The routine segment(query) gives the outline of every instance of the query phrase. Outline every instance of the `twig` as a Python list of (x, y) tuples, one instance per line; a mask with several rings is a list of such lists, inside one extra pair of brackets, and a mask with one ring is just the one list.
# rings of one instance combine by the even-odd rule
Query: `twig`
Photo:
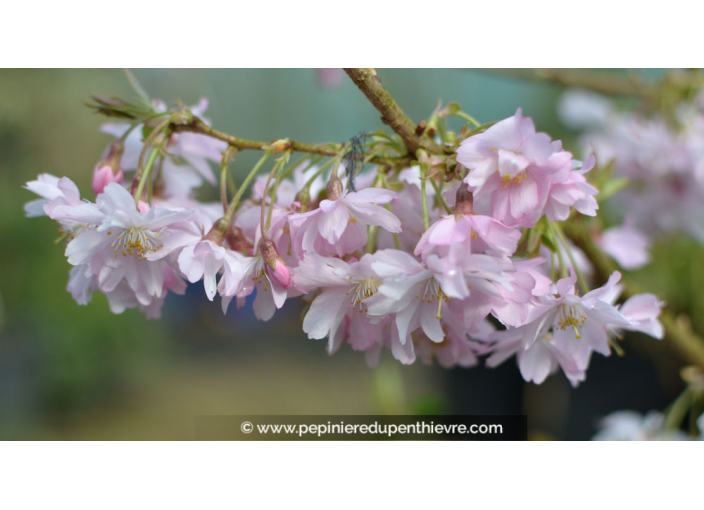
[[(667, 310), (663, 310), (659, 318), (664, 328), (666, 337), (686, 361), (704, 369), (704, 340), (692, 330), (688, 319), (685, 315), (677, 316)], [(566, 236), (578, 247), (582, 250), (593, 265), (595, 270), (595, 277), (602, 282), (606, 282), (611, 273), (618, 269), (615, 263), (597, 247), (584, 225), (575, 221), (563, 222), (563, 230)], [(624, 279), (623, 297), (627, 298), (642, 292), (636, 286)]]
[(635, 96), (650, 97), (653, 92), (653, 87), (632, 76), (627, 79), (610, 73), (559, 69), (493, 69), (483, 68), (476, 70), (488, 73), (514, 78), (536, 81), (544, 81), (564, 87), (577, 87), (589, 89), (602, 94), (613, 96)]
[[(255, 150), (266, 151), (271, 148), (271, 142), (256, 141), (243, 139), (217, 130), (208, 125), (199, 118), (194, 116), (191, 121), (187, 123), (173, 124), (170, 127), (173, 132), (189, 132), (202, 134), (226, 142), (231, 146), (239, 150)], [(295, 152), (300, 152), (325, 156), (337, 156), (344, 146), (344, 144), (338, 143), (330, 143), (317, 145), (307, 144), (292, 140), (289, 140), (291, 150)], [(401, 157), (375, 157), (369, 162), (377, 164), (398, 167), (409, 166), (411, 159), (405, 155)]]
[(393, 98), (385, 88), (374, 72), (370, 69), (362, 68), (344, 68), (345, 72), (365, 95), (376, 109), (382, 114), (382, 122), (388, 125), (400, 136), (410, 153), (414, 156), (418, 149), (423, 148), (434, 154), (444, 154), (444, 149), (428, 139), (419, 137), (416, 133), (416, 126), (404, 113)]

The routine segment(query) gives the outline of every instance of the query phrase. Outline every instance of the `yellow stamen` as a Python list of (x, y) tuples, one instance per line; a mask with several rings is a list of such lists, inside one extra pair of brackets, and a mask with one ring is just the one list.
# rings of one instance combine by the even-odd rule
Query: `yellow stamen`
[(506, 174), (501, 177), (502, 185), (502, 190), (506, 189), (512, 185), (516, 187), (521, 185), (521, 183), (527, 179), (527, 173), (524, 171), (522, 171), (512, 178), (510, 175)]

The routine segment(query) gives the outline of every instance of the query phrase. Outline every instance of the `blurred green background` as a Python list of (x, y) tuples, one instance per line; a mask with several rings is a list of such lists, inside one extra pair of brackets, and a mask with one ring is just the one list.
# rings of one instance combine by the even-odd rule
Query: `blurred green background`
[[(0, 70), (0, 389), (0, 439), (191, 439), (196, 414), (234, 414), (527, 413), (532, 437), (586, 439), (594, 432), (594, 418), (620, 408), (644, 410), (664, 407), (682, 387), (677, 372), (682, 362), (665, 344), (643, 338), (628, 343), (626, 358), (595, 359), (585, 384), (573, 392), (561, 373), (541, 386), (523, 385), (513, 360), (498, 369), (445, 370), (420, 364), (405, 368), (385, 354), (376, 370), (367, 368), (363, 355), (344, 348), (332, 357), (325, 354), (324, 342), (308, 340), (299, 330), (300, 308), (292, 303), (269, 323), (258, 322), (247, 307), (223, 317), (217, 304), (208, 303), (199, 284), (182, 297), (168, 296), (162, 321), (147, 321), (135, 310), (112, 316), (102, 295), (96, 293), (90, 306), (79, 307), (65, 290), (69, 269), (53, 222), (45, 218), (24, 219), (23, 204), (34, 197), (21, 186), (43, 172), (72, 178), (89, 198), (92, 169), (111, 139), (97, 130), (104, 120), (84, 106), (91, 95), (134, 97), (122, 70)], [(344, 141), (361, 131), (380, 127), (379, 115), (346, 77), (336, 87), (322, 87), (314, 69), (294, 70), (134, 70), (135, 74), (152, 97), (194, 104), (203, 96), (210, 98), (208, 116), (216, 127), (244, 138), (268, 140), (286, 136), (307, 142)], [(555, 105), (561, 91), (557, 87), (464, 70), (379, 70), (380, 77), (405, 111), (416, 123), (430, 114), (439, 99), (458, 102), (481, 122), (505, 118), (521, 106), (539, 128), (565, 140), (568, 149), (576, 137), (558, 123)], [(704, 332), (702, 248), (692, 242), (668, 240), (655, 247), (655, 264), (636, 275), (644, 288), (658, 292), (675, 310), (692, 312), (695, 327)], [(257, 154), (240, 154), (233, 168), (241, 175), (249, 169)], [(215, 198), (215, 190), (203, 190), (202, 198)]]

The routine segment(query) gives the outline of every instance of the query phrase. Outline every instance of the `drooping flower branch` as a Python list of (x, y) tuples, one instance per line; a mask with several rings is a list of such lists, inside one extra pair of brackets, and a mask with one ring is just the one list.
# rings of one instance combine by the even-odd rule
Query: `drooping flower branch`
[[(169, 127), (173, 133), (186, 132), (202, 134), (224, 142), (238, 150), (254, 150), (265, 151), (270, 149), (273, 142), (265, 142), (242, 139), (214, 129), (197, 117), (193, 117), (186, 123), (173, 124)], [(336, 156), (343, 148), (344, 144), (338, 143), (333, 143), (314, 145), (288, 139), (284, 139), (289, 149), (295, 152), (324, 156)], [(403, 156), (393, 157), (383, 157), (375, 156), (370, 159), (371, 163), (384, 165), (399, 166), (408, 165), (412, 159)]]
[[(27, 205), (29, 216), (46, 215), (58, 222), (65, 233), (67, 261), (73, 266), (68, 288), (79, 304), (87, 304), (95, 290), (106, 294), (114, 313), (135, 307), (156, 318), (168, 292), (183, 293), (187, 282), (202, 282), (209, 301), (219, 294), (223, 310), (254, 295), (254, 314), (268, 321), (289, 298), (302, 297), (306, 307), (302, 328), (312, 339), (328, 338), (329, 353), (345, 344), (364, 353), (373, 365), (384, 347), (402, 363), (437, 361), (444, 366), (472, 366), (483, 356), (492, 367), (515, 355), (524, 379), (539, 383), (560, 368), (574, 385), (584, 380), (592, 353), (607, 355), (618, 346), (621, 330), (635, 330), (661, 339), (660, 302), (653, 294), (624, 293), (620, 272), (593, 258), (605, 255), (584, 245), (572, 233), (581, 216), (596, 216), (598, 191), (585, 177), (596, 165), (593, 156), (579, 162), (519, 111), (507, 119), (482, 125), (454, 103), (439, 107), (417, 126), (405, 115), (371, 69), (345, 69), (395, 134), (378, 131), (361, 134), (347, 142), (311, 145), (285, 138), (263, 143), (238, 138), (212, 128), (204, 116), (207, 101), (190, 108), (178, 104), (168, 108), (160, 101), (94, 98), (98, 112), (127, 121), (105, 125), (102, 129), (117, 139), (107, 157), (95, 168), (95, 202), (80, 201), (77, 187), (69, 179), (43, 175), (26, 186), (41, 198)], [(243, 149), (265, 152), (242, 182), (235, 185), (228, 172), (230, 158)], [(194, 190), (206, 182), (220, 187), (220, 201), (210, 204), (194, 200)], [(449, 130), (445, 119), (452, 114), (466, 121), (459, 133)], [(131, 184), (122, 186), (128, 172), (135, 172)], [(663, 324), (671, 337), (677, 324)], [(219, 179), (214, 175), (210, 164), (220, 165)]]
[(639, 96), (647, 98), (655, 93), (656, 89), (631, 73), (628, 77), (622, 77), (613, 73), (573, 70), (575, 69), (480, 69), (481, 71), (504, 76), (513, 79), (519, 79), (535, 81), (542, 81), (569, 88), (575, 87), (592, 90), (610, 96)]

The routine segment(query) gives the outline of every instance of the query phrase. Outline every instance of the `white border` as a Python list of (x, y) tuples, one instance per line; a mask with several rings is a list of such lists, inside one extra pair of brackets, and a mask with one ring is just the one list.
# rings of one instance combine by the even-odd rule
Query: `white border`
[(699, 461), (704, 451), (702, 443), (502, 443), (397, 441), (393, 442), (199, 443), (134, 442), (118, 443), (2, 443), (0, 447), (1, 508), (139, 509), (296, 508), (447, 508), (458, 504), (460, 508), (580, 509), (585, 508), (694, 508), (701, 506)]
[(383, 67), (692, 67), (702, 63), (700, 48), (701, 19), (692, 1), (676, 0), (651, 6), (621, 0), (574, 2), (550, 0), (475, 2), (468, 1), (406, 2), (375, 0), (344, 0), (340, 3), (320, 0), (279, 1), (203, 0), (196, 2), (178, 0), (97, 2), (41, 0), (30, 2), (3, 2), (0, 13), (4, 25), (0, 31), (0, 65), (7, 67), (328, 67), (344, 65), (368, 65)]

